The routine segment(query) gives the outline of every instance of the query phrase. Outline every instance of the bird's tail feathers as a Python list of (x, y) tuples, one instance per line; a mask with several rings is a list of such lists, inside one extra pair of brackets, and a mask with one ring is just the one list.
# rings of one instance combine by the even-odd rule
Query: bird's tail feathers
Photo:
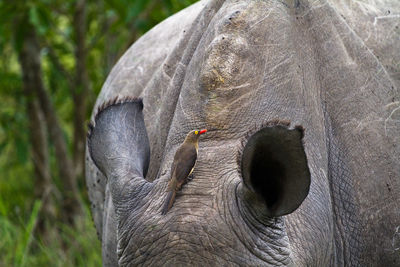
[(174, 202), (176, 194), (176, 191), (174, 190), (170, 191), (169, 191), (165, 200), (163, 206), (161, 214), (164, 215), (167, 213), (172, 206)]

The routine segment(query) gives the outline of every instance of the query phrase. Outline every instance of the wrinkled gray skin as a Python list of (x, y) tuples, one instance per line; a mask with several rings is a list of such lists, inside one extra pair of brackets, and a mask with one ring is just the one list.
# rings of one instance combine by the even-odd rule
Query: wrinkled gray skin
[[(98, 170), (88, 152), (86, 174), (94, 221), (102, 241), (104, 266), (124, 265), (225, 266), (245, 265), (314, 266), (400, 266), (400, 260), (400, 29), (400, 1), (377, 0), (299, 1), (294, 0), (240, 1), (209, 1), (197, 3), (164, 21), (136, 42), (119, 61), (105, 83), (94, 109), (113, 98), (142, 97), (144, 105), (143, 113), (133, 104), (111, 112), (95, 127), (96, 137), (93, 142)], [(307, 197), (296, 210), (285, 216), (270, 211), (253, 185), (242, 178), (243, 139), (274, 120), (289, 120), (291, 125), (283, 129), (282, 140), (289, 140), (295, 124), (305, 127), (303, 142), (307, 163), (299, 170), (310, 174), (311, 184)], [(165, 216), (160, 215), (175, 151), (191, 129), (215, 129), (201, 137), (194, 178), (178, 194), (173, 207)], [(148, 148), (140, 121), (143, 115), (151, 152), (146, 181), (142, 177)], [(291, 153), (291, 142), (278, 143), (287, 153)], [(299, 184), (301, 201), (308, 179)], [(292, 138), (298, 146), (301, 136), (297, 135)], [(294, 197), (293, 186), (289, 181), (288, 189)], [(107, 122), (117, 136), (110, 135)], [(290, 195), (285, 197), (288, 203), (294, 201)], [(279, 136), (270, 135), (278, 141)]]

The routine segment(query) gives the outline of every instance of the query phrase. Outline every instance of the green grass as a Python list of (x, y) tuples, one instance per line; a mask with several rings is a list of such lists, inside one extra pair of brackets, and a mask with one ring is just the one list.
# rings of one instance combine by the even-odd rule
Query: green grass
[[(101, 244), (97, 237), (86, 199), (84, 212), (79, 218), (75, 218), (77, 222), (75, 227), (52, 221), (47, 229), (47, 237), (39, 236), (33, 232), (38, 221), (39, 211), (42, 204), (35, 196), (34, 192), (35, 184), (33, 165), (28, 156), (23, 153), (29, 153), (23, 149), (19, 152), (14, 142), (10, 142), (10, 138), (4, 136), (6, 132), (10, 137), (18, 136), (12, 132), (2, 131), (2, 124), (0, 123), (0, 249), (0, 267), (17, 266), (41, 267), (54, 266), (101, 266)], [(55, 217), (59, 217), (62, 212), (60, 198), (55, 195), (54, 201)], [(56, 192), (63, 189), (56, 187), (60, 183), (55, 169), (52, 174)], [(83, 193), (86, 187), (82, 185), (81, 189)]]
[[(20, 218), (20, 222), (15, 222), (3, 214), (0, 215), (0, 266), (101, 266), (101, 245), (97, 237), (96, 232), (87, 207), (85, 211), (84, 215), (77, 220), (78, 222), (75, 228), (61, 224), (55, 226), (54, 229), (49, 229), (49, 235), (46, 242), (39, 237), (35, 237), (32, 231), (38, 219), (38, 212), (41, 205), (40, 201), (35, 201), (29, 217), (26, 219)], [(0, 202), (0, 207), (5, 205)]]

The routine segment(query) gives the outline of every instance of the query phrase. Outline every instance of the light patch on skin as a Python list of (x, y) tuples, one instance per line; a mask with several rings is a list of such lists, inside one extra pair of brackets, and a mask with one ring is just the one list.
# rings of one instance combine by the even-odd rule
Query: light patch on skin
[(392, 123), (396, 123), (400, 122), (400, 120), (396, 118), (392, 118), (397, 114), (395, 113), (400, 113), (400, 101), (396, 101), (386, 105), (385, 108), (388, 109), (393, 106), (396, 106), (390, 111), (389, 112), (388, 110), (389, 114), (387, 118), (382, 118), (378, 117), (374, 114), (367, 114), (365, 118), (361, 119), (355, 119), (353, 118), (349, 120), (349, 121), (342, 124), (341, 125), (342, 128), (348, 126), (348, 125), (352, 125), (357, 132), (357, 133), (361, 133), (367, 129), (377, 129), (383, 126), (385, 132), (385, 136), (388, 136), (388, 128), (389, 128), (390, 131), (390, 126), (388, 127), (388, 124)]
[(396, 251), (400, 250), (400, 226), (398, 226), (395, 228), (395, 232), (392, 239), (392, 246), (395, 251)]
[(310, 4), (310, 8), (303, 14), (302, 13), (301, 17), (306, 17), (310, 12), (315, 10), (317, 9), (321, 9), (327, 6), (329, 6), (329, 2), (328, 1), (324, 1), (324, 3), (317, 5), (319, 4), (315, 4), (315, 5), (313, 4), (319, 1), (313, 1), (315, 2)]
[(380, 20), (385, 19), (400, 18), (400, 15), (396, 15), (398, 14), (394, 15), (390, 15), (378, 16), (374, 18), (374, 20), (373, 25), (376, 26), (376, 25), (379, 19)]
[(217, 76), (217, 80), (222, 83), (224, 83), (225, 80), (224, 79), (218, 72), (216, 69), (212, 69), (212, 72)]
[(327, 179), (327, 177), (326, 173), (323, 168), (320, 168), (320, 170), (324, 178)]
[(247, 81), (244, 86), (238, 79), (245, 70), (243, 68), (245, 59), (242, 53), (247, 54), (248, 49), (248, 45), (244, 38), (239, 36), (235, 36), (224, 34), (216, 37), (214, 41), (210, 44), (207, 58), (204, 63), (202, 71), (202, 82), (207, 91), (208, 97), (208, 106), (206, 110), (207, 117), (210, 124), (217, 128), (226, 127), (219, 122), (226, 120), (230, 113), (230, 111), (227, 105), (247, 94), (249, 92), (246, 87), (250, 85)]
[(392, 111), (388, 117), (388, 118), (385, 119), (384, 124), (385, 134), (387, 137), (387, 122), (392, 120), (392, 117), (396, 111), (400, 110), (400, 105), (398, 106), (392, 110)]
[[(370, 31), (369, 31), (368, 35), (365, 39), (364, 42), (368, 42), (372, 35), (373, 33), (375, 39), (378, 39), (379, 25), (380, 24), (382, 25), (385, 20), (392, 19), (399, 19), (400, 17), (400, 15), (398, 14), (392, 14), (394, 15), (389, 15), (375, 16), (372, 25), (374, 27), (367, 27), (372, 30)], [(379, 10), (376, 9), (372, 10), (376, 13), (379, 13)], [(371, 8), (371, 6), (368, 7)], [(365, 14), (368, 15), (368, 13)]]
[(250, 30), (262, 22), (268, 18), (272, 11), (271, 8), (266, 15), (250, 26), (249, 29)]

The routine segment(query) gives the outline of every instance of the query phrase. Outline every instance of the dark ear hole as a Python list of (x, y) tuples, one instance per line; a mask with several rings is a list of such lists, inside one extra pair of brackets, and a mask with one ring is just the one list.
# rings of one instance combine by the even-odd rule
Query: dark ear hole
[(281, 216), (293, 212), (304, 200), (308, 193), (310, 182), (310, 175), (304, 150), (302, 140), (302, 130), (298, 128), (291, 130), (284, 126), (279, 125), (264, 128), (252, 135), (245, 146), (242, 157), (241, 166), (243, 178), (249, 194), (256, 194), (263, 199), (266, 209), (266, 213), (270, 216)]
[(266, 203), (269, 209), (273, 209), (273, 207), (279, 204), (280, 197), (283, 193), (284, 185), (286, 177), (284, 166), (281, 163), (270, 156), (267, 150), (269, 148), (257, 147), (253, 159), (251, 163), (250, 176), (250, 182), (255, 191), (259, 194), (263, 196)]

